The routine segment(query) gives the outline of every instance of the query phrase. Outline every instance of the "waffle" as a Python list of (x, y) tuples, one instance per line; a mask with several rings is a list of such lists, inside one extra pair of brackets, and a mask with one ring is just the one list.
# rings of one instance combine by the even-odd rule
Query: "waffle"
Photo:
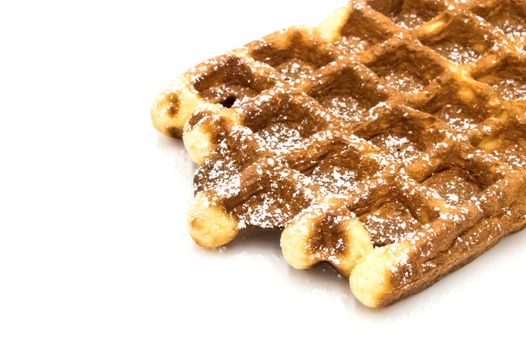
[(283, 30), (194, 67), (160, 95), (152, 111), (153, 124), (161, 133), (182, 138), (191, 158), (200, 165), (194, 179), (196, 195), (189, 212), (189, 229), (194, 240), (203, 247), (216, 248), (233, 240), (244, 227), (283, 229), (280, 242), (285, 259), (295, 268), (306, 269), (325, 261), (349, 278), (351, 290), (359, 301), (368, 307), (383, 307), (424, 289), (494, 246), (501, 238), (526, 226), (526, 17), (525, 1), (458, 1), (419, 0), (379, 1), (353, 1), (333, 14), (317, 28), (295, 27)]

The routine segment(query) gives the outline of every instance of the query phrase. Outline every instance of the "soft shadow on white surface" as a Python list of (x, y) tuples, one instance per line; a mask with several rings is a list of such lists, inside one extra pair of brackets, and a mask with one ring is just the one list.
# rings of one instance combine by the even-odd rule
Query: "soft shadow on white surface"
[[(480, 303), (480, 299), (468, 297), (472, 293), (485, 294), (488, 301), (500, 297), (490, 292), (492, 288), (497, 287), (493, 280), (500, 278), (503, 284), (515, 276), (507, 276), (506, 264), (513, 259), (521, 260), (526, 241), (526, 232), (519, 232), (505, 238), (495, 247), (469, 264), (445, 277), (429, 288), (419, 293), (386, 308), (377, 310), (364, 307), (353, 297), (348, 284), (348, 279), (342, 276), (327, 263), (322, 263), (309, 270), (295, 270), (287, 264), (281, 254), (280, 241), (281, 230), (244, 229), (235, 240), (225, 247), (215, 250), (206, 250), (192, 243), (187, 232), (182, 232), (186, 236), (186, 254), (194, 254), (194, 259), (201, 259), (203, 264), (226, 263), (241, 261), (256, 264), (265, 262), (270, 274), (276, 274), (282, 281), (276, 283), (277, 288), (282, 288), (283, 281), (292, 290), (296, 289), (298, 293), (315, 293), (317, 297), (335, 300), (347, 310), (349, 317), (358, 317), (373, 322), (397, 322), (407, 320), (429, 312), (436, 312), (437, 305), (442, 305), (447, 309), (452, 305), (462, 304), (465, 309), (472, 309)], [(187, 186), (192, 183), (193, 172), (198, 168), (188, 157), (182, 141), (159, 135), (157, 139), (157, 147), (170, 157), (172, 162), (176, 164), (178, 175), (184, 177)], [(488, 285), (488, 288), (481, 290), (473, 285)], [(236, 270), (229, 271), (225, 270), (225, 274), (237, 274)], [(272, 280), (268, 280), (268, 288), (273, 288)], [(250, 271), (250, 265), (245, 268)]]
[[(422, 340), (434, 337), (439, 329), (448, 329), (448, 338), (437, 339), (435, 346), (445, 346), (451, 338), (460, 337), (466, 344), (465, 331), (478, 329), (489, 331), (494, 319), (510, 317), (515, 306), (525, 309), (521, 303), (524, 283), (517, 274), (518, 267), (524, 264), (523, 250), (526, 245), (526, 232), (520, 232), (506, 238), (494, 248), (466, 266), (444, 278), (428, 289), (384, 309), (374, 310), (363, 306), (354, 298), (348, 285), (348, 281), (327, 264), (321, 264), (308, 271), (296, 270), (289, 266), (282, 256), (279, 244), (280, 231), (245, 230), (226, 247), (212, 251), (200, 248), (191, 241), (186, 229), (179, 225), (177, 236), (177, 278), (188, 290), (180, 294), (181, 301), (175, 301), (184, 312), (189, 327), (203, 326), (209, 329), (222, 320), (222, 314), (230, 314), (229, 319), (243, 332), (253, 335), (253, 328), (239, 320), (249, 320), (260, 326), (270, 322), (283, 329), (290, 327), (298, 332), (310, 323), (309, 318), (300, 316), (305, 313), (320, 319), (329, 318), (335, 321), (319, 328), (336, 333), (348, 333), (362, 344), (364, 340), (374, 338), (380, 331), (386, 336), (376, 340), (382, 344), (390, 344), (389, 337), (398, 337), (409, 329), (417, 334), (416, 338)], [(189, 186), (195, 165), (190, 162), (181, 141), (168, 139), (161, 136), (157, 141), (159, 146), (168, 156), (169, 161), (180, 165), (177, 176), (185, 176), (185, 186)], [(495, 337), (490, 340), (482, 338), (468, 340), (473, 344), (483, 344), (500, 341)], [(191, 311), (196, 307), (202, 310), (194, 316)], [(218, 327), (216, 335), (220, 337), (222, 328)], [(519, 324), (512, 324), (509, 329), (517, 328)], [(207, 319), (204, 325), (201, 316)], [(277, 313), (283, 317), (276, 319)]]
[(526, 232), (515, 234), (472, 263), (419, 294), (386, 309), (369, 311), (354, 300), (346, 281), (325, 264), (308, 271), (295, 271), (283, 259), (279, 246), (279, 233), (243, 236), (224, 249), (212, 252), (197, 247), (188, 235), (185, 215), (192, 196), (194, 167), (181, 142), (159, 135), (149, 121), (149, 110), (158, 91), (184, 71), (202, 61), (289, 25), (317, 23), (347, 0), (317, 2), (268, 0), (263, 2), (237, 1), (190, 1), (158, 0), (135, 2), (101, 1), (79, 2), (54, 0), (46, 1), (3, 1), (0, 6), (1, 58), (0, 148), (2, 163), (0, 195), (0, 349), (253, 349), (412, 348), (515, 348), (524, 343)]
[(505, 238), (495, 247), (488, 252), (462, 268), (446, 276), (428, 289), (383, 309), (377, 310), (364, 307), (353, 297), (348, 284), (348, 279), (342, 276), (331, 266), (327, 263), (321, 263), (308, 270), (296, 270), (289, 266), (281, 255), (280, 240), (281, 231), (276, 230), (247, 229), (240, 232), (239, 236), (227, 246), (216, 250), (207, 250), (194, 245), (194, 252), (199, 255), (206, 254), (223, 259), (232, 259), (241, 254), (263, 257), (271, 262), (275, 269), (285, 272), (292, 288), (304, 289), (309, 288), (322, 290), (339, 299), (352, 312), (357, 312), (369, 317), (386, 319), (399, 317), (406, 318), (413, 312), (425, 310), (431, 302), (441, 299), (455, 298), (455, 293), (464, 291), (470, 286), (470, 280), (485, 278), (481, 273), (486, 264), (498, 264), (500, 260), (509, 260), (522, 254), (522, 249), (518, 248), (526, 246), (526, 232), (519, 232)]
[[(218, 250), (205, 250), (195, 245), (194, 252), (198, 255), (206, 254), (222, 259), (234, 259), (240, 255), (257, 256), (271, 262), (272, 267), (280, 273), (286, 275), (290, 288), (301, 290), (310, 289), (322, 292), (323, 297), (337, 298), (340, 305), (345, 305), (350, 317), (354, 315), (373, 321), (391, 321), (395, 322), (407, 320), (419, 313), (423, 313), (434, 308), (433, 304), (444, 304), (456, 298), (456, 303), (464, 303), (469, 305), (472, 299), (461, 300), (466, 294), (485, 291), (476, 291), (470, 284), (483, 282), (493, 286), (491, 272), (485, 277), (486, 264), (501, 264), (504, 271), (506, 262), (523, 253), (521, 247), (526, 246), (526, 232), (519, 232), (508, 237), (487, 253), (460, 269), (446, 276), (428, 289), (402, 300), (395, 304), (382, 309), (371, 309), (362, 305), (353, 297), (348, 284), (348, 279), (342, 276), (327, 263), (321, 263), (309, 270), (296, 270), (289, 266), (282, 256), (279, 244), (281, 231), (277, 230), (270, 230), (248, 229), (241, 232), (239, 236), (229, 245)], [(488, 293), (488, 300), (493, 297)], [(481, 301), (476, 299), (477, 304)]]
[(188, 158), (184, 145), (181, 139), (177, 139), (158, 134), (156, 138), (156, 145), (163, 153), (168, 154), (174, 155), (178, 158), (175, 160), (180, 161), (184, 159), (184, 158)]
[(340, 298), (343, 302), (347, 302), (351, 296), (347, 281), (347, 279), (342, 276), (328, 264), (324, 263), (319, 264), (309, 270), (297, 270), (288, 265), (281, 253), (280, 242), (281, 230), (274, 230), (246, 229), (241, 232), (238, 238), (231, 243), (227, 248), (224, 248), (224, 255), (228, 257), (242, 253), (253, 254), (258, 254), (262, 253), (267, 254), (274, 262), (275, 268), (286, 274), (291, 286), (295, 288), (310, 288), (328, 291), (335, 297)]

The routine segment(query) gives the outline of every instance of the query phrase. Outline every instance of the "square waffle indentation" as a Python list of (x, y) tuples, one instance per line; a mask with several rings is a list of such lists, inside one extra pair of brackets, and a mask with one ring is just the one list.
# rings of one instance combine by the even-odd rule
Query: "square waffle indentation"
[(436, 121), (432, 116), (407, 108), (389, 108), (391, 109), (380, 110), (377, 114), (379, 119), (367, 125), (364, 125), (363, 129), (357, 129), (357, 134), (362, 137), (366, 138), (371, 143), (377, 147), (387, 156), (398, 162), (408, 165), (429, 152), (440, 143), (444, 141), (445, 135), (435, 125)]
[(337, 44), (348, 52), (359, 53), (374, 45), (378, 44), (385, 41), (395, 33), (387, 20), (380, 15), (369, 8), (358, 2), (350, 5), (353, 6), (349, 17), (340, 30), (341, 39)]
[(442, 163), (422, 184), (436, 191), (444, 200), (448, 204), (452, 206), (460, 205), (465, 201), (475, 198), (504, 178), (507, 174), (502, 171), (502, 164), (494, 158), (479, 150), (474, 149), (456, 154), (444, 159)]
[(300, 94), (288, 95), (287, 92), (278, 89), (269, 91), (269, 94), (249, 101), (245, 104), (240, 106), (243, 115), (244, 125), (252, 130), (255, 134), (256, 138), (261, 145), (279, 155), (283, 155), (295, 150), (301, 149), (306, 141), (310, 136), (326, 127), (328, 117), (324, 114), (322, 109), (316, 102), (307, 96)]
[(526, 5), (523, 1), (511, 0), (500, 0), (498, 1), (490, 1), (474, 4), (472, 11), (483, 18), (494, 26), (499, 29), (514, 42), (524, 51), (526, 51)]
[(477, 72), (473, 74), (476, 79), (481, 82), (489, 85), (506, 100), (517, 100), (526, 101), (526, 59), (522, 58), (523, 59), (509, 57), (502, 60), (501, 62), (490, 69), (483, 72)]
[(394, 22), (403, 28), (408, 29), (414, 28), (428, 21), (439, 14), (446, 7), (441, 1), (435, 0), (369, 0), (368, 3), (372, 8), (388, 17)]
[(437, 192), (442, 198), (446, 204), (453, 206), (459, 205), (468, 200), (482, 191), (481, 185), (476, 182), (475, 177), (466, 170), (458, 168), (449, 168), (435, 173), (423, 182), (423, 185)]
[(408, 45), (403, 42), (394, 41), (393, 43), (389, 43), (382, 52), (365, 64), (371, 69), (381, 78), (383, 79), (388, 86), (397, 91), (412, 98), (416, 94), (423, 92), (429, 84), (444, 72), (444, 68), (435, 58), (432, 53), (417, 45)]
[(315, 37), (308, 37), (299, 29), (293, 28), (285, 31), (281, 31), (270, 35), (261, 40), (249, 44), (249, 55), (256, 60), (267, 64), (275, 68), (282, 77), (287, 81), (291, 83), (299, 79), (306, 79), (318, 69), (326, 65), (335, 59), (334, 54), (328, 46), (322, 40)]
[(379, 87), (378, 81), (371, 76), (365, 67), (357, 64), (353, 66), (333, 67), (328, 66), (322, 73), (323, 77), (308, 87), (306, 92), (321, 103), (331, 114), (340, 120), (347, 123), (359, 123), (366, 120), (372, 107), (388, 98), (387, 92)]
[(465, 132), (476, 127), (485, 120), (495, 114), (497, 107), (492, 104), (496, 98), (483, 84), (469, 84), (465, 82), (460, 83), (454, 79), (451, 79), (444, 84), (442, 90), (436, 94), (422, 106), (417, 109), (433, 115), (438, 119), (446, 123), (453, 129), (458, 132)]
[(370, 138), (369, 141), (381, 149), (383, 149), (391, 156), (396, 159), (405, 163), (409, 163), (414, 160), (423, 155), (427, 147), (421, 141), (419, 135), (419, 130), (415, 130), (412, 126), (408, 126), (403, 123), (399, 123), (381, 133)]
[(364, 141), (357, 138), (354, 142), (337, 144), (327, 153), (320, 156), (318, 160), (312, 164), (309, 168), (301, 171), (307, 176), (316, 184), (333, 193), (340, 194), (356, 192), (363, 182), (367, 182), (379, 175), (385, 165), (381, 164), (381, 159), (368, 154), (364, 154), (363, 145)]
[[(234, 107), (246, 99), (255, 97), (263, 91), (274, 86), (276, 82), (269, 76), (261, 71), (261, 74), (255, 69), (238, 57), (230, 55), (227, 55), (205, 62), (206, 71), (200, 72), (198, 67), (193, 83), (194, 88), (198, 91), (199, 95), (210, 103), (217, 103), (227, 108)], [(214, 67), (210, 71), (209, 67)]]
[(420, 222), (414, 217), (409, 208), (400, 201), (396, 199), (390, 199), (377, 208), (372, 210), (359, 218), (366, 228), (375, 247), (383, 246), (401, 241), (414, 234), (420, 224)]
[(480, 60), (494, 46), (495, 42), (491, 33), (486, 31), (472, 18), (468, 16), (455, 16), (453, 17), (449, 14), (444, 14), (442, 18), (437, 19), (437, 23), (447, 22), (446, 24), (436, 32), (428, 33), (424, 29), (420, 35), (420, 41), (424, 44), (432, 48), (444, 56), (448, 60), (457, 65), (464, 65), (473, 64)]
[(526, 167), (526, 124), (519, 125), (514, 123), (497, 135), (482, 140), (477, 146), (479, 148), (489, 153), (500, 161), (508, 164), (513, 168), (522, 168)]

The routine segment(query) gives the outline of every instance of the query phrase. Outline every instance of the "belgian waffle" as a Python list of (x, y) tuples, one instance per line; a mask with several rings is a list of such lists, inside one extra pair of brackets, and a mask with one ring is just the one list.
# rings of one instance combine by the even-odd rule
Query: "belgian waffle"
[(296, 27), (283, 30), (192, 68), (162, 94), (155, 104), (151, 115), (156, 128), (168, 135), (182, 138), (192, 159), (201, 165), (195, 176), (196, 195), (189, 212), (190, 234), (199, 245), (211, 248), (229, 243), (244, 226), (283, 229), (280, 246), (287, 261), (295, 268), (306, 269), (320, 262), (328, 262), (349, 278), (353, 293), (365, 306), (383, 307), (429, 286), (446, 274), (477, 257), (506, 235), (526, 227), (526, 1), (375, 0), (350, 2), (346, 7), (337, 11), (317, 28)]

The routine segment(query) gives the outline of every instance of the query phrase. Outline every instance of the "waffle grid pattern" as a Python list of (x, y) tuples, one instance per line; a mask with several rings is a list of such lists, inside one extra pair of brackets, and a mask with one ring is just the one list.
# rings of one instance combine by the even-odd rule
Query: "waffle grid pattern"
[(352, 292), (365, 306), (382, 307), (420, 290), (489, 249), (504, 236), (526, 226), (526, 27), (526, 3), (522, 1), (454, 1), (424, 0), (386, 1), (351, 1), (347, 7), (336, 12), (315, 30), (301, 27), (280, 31), (193, 68), (158, 98), (152, 113), (155, 126), (164, 133), (183, 138), (191, 158), (201, 165), (195, 176), (196, 197), (189, 213), (190, 231), (195, 241), (208, 248), (228, 244), (244, 226), (284, 229), (280, 242), (286, 259), (292, 266), (303, 269), (325, 261), (350, 278)]

